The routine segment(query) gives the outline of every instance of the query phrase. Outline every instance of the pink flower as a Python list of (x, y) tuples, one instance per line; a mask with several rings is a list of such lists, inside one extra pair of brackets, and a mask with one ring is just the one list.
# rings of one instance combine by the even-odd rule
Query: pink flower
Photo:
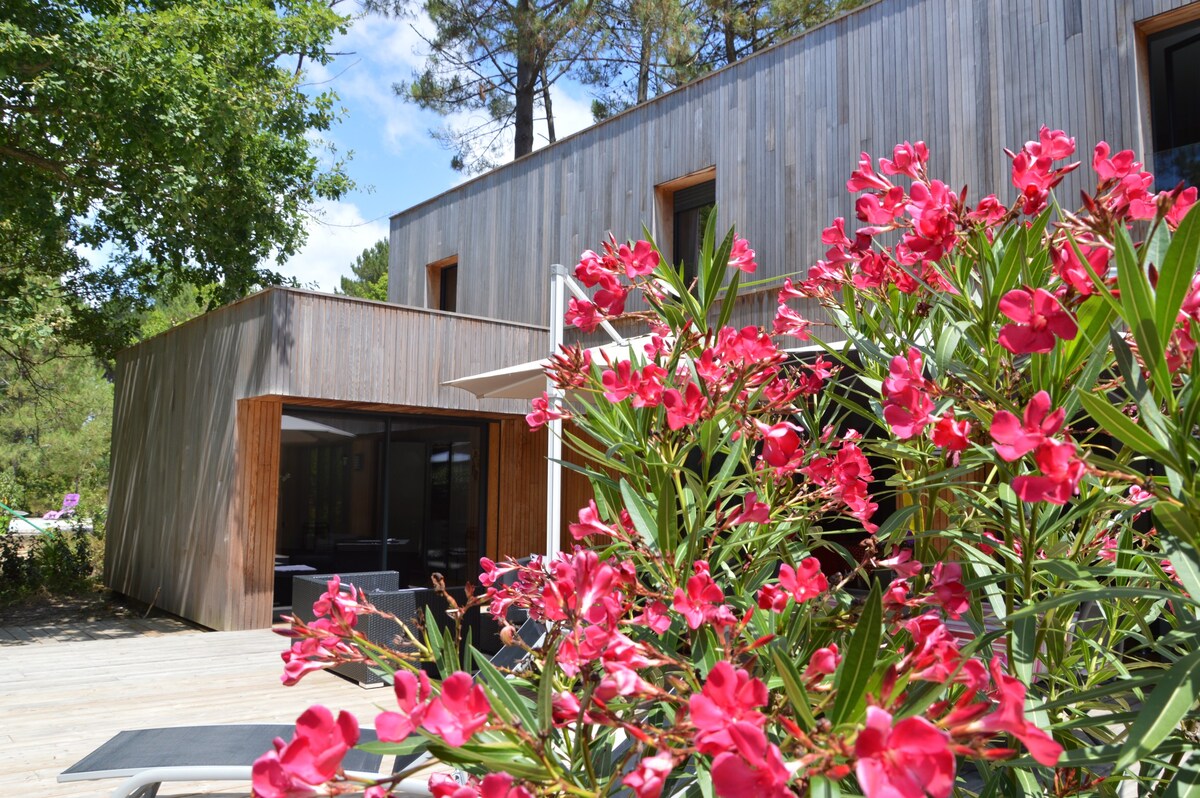
[(900, 549), (895, 551), (891, 558), (876, 561), (877, 565), (894, 571), (900, 576), (906, 578), (914, 576), (922, 570), (923, 566), (921, 562), (914, 560), (910, 551), (906, 549)]
[(824, 676), (834, 674), (841, 660), (836, 642), (828, 647), (818, 649), (812, 656), (809, 663), (804, 672), (803, 677), (806, 681), (815, 682)]
[(892, 715), (879, 707), (869, 706), (867, 710), (867, 723), (855, 742), (855, 753), (858, 758), (856, 773), (866, 798), (946, 798), (952, 792), (955, 776), (955, 758), (949, 747), (948, 736), (923, 717), (908, 717), (893, 726)]
[(661, 752), (652, 757), (647, 757), (640, 760), (634, 770), (623, 778), (622, 784), (630, 788), (637, 798), (659, 798), (667, 780), (675, 765), (674, 759), (667, 753)]
[(736, 620), (728, 606), (724, 604), (724, 593), (718, 584), (711, 578), (708, 562), (698, 561), (693, 566), (694, 573), (686, 583), (686, 592), (678, 587), (675, 591), (673, 601), (673, 608), (684, 616), (690, 629), (694, 630), (707, 622), (719, 628), (734, 624)]
[(944, 415), (936, 421), (931, 436), (932, 442), (937, 446), (952, 452), (958, 452), (966, 450), (970, 444), (970, 424), (967, 419), (955, 421), (953, 409), (948, 414)]
[(920, 179), (924, 166), (928, 159), (929, 153), (925, 142), (919, 141), (913, 144), (906, 141), (895, 146), (891, 160), (881, 157), (879, 161), (880, 170), (885, 174), (889, 175), (904, 174), (914, 179)]
[(334, 575), (328, 582), (326, 592), (319, 597), (313, 604), (313, 612), (316, 617), (327, 616), (337, 623), (352, 627), (356, 625), (358, 611), (360, 607), (356, 599), (355, 590), (352, 585), (347, 585), (344, 592), (340, 584), (340, 576)]
[(394, 691), (397, 701), (399, 712), (383, 712), (376, 717), (375, 725), (379, 740), (390, 742), (400, 742), (407, 738), (414, 730), (422, 725), (427, 711), (431, 689), (429, 679), (423, 671), (415, 674), (405, 671), (398, 671), (394, 677)]
[(893, 186), (890, 182), (874, 173), (870, 154), (862, 152), (859, 159), (859, 168), (853, 171), (851, 177), (847, 182), (847, 190), (851, 192), (857, 192), (865, 190), (878, 190), (887, 191)]
[(798, 569), (794, 569), (786, 563), (780, 566), (780, 571), (778, 580), (780, 585), (789, 592), (797, 603), (803, 603), (815, 597), (828, 590), (828, 582), (826, 576), (821, 572), (819, 560), (810, 556), (801, 561)]
[[(855, 203), (856, 214), (859, 219), (872, 225), (887, 226), (904, 213), (906, 197), (902, 188), (897, 186), (883, 193), (868, 193), (861, 196)], [(879, 163), (884, 164), (884, 158)]]
[(531, 430), (536, 431), (540, 429), (546, 424), (551, 421), (570, 417), (569, 413), (562, 411), (557, 405), (551, 406), (547, 392), (543, 392), (542, 396), (532, 400), (531, 405), (532, 409), (530, 413), (525, 416), (527, 423)]
[(667, 422), (670, 429), (677, 430), (690, 425), (698, 421), (705, 406), (705, 399), (698, 385), (694, 382), (688, 381), (683, 393), (675, 389), (664, 390), (661, 403), (667, 412)]
[(1007, 732), (1021, 741), (1035, 760), (1044, 766), (1054, 767), (1064, 749), (1041, 729), (1027, 721), (1024, 714), (1026, 687), (1019, 680), (1003, 673), (1000, 658), (994, 657), (991, 663), (992, 675), (997, 687), (997, 698), (999, 705), (996, 710), (976, 723), (973, 728), (985, 732)]
[(919, 434), (932, 420), (930, 414), (934, 406), (926, 391), (928, 384), (922, 375), (923, 361), (918, 349), (910, 347), (906, 357), (895, 356), (890, 364), (889, 373), (883, 384), (884, 403), (883, 410), (884, 419), (891, 427), (894, 434), (901, 439), (911, 438)]
[(568, 308), (564, 316), (565, 321), (587, 333), (594, 332), (604, 319), (604, 315), (594, 303), (572, 297), (568, 303)]
[(1134, 154), (1132, 150), (1124, 150), (1109, 159), (1110, 147), (1106, 142), (1102, 141), (1095, 146), (1092, 165), (1097, 174), (1102, 181), (1123, 178), (1141, 170), (1142, 164), (1134, 159)]
[(1078, 492), (1078, 483), (1086, 471), (1086, 465), (1076, 454), (1076, 446), (1069, 442), (1047, 439), (1039, 444), (1034, 457), (1042, 476), (1024, 475), (1013, 478), (1012, 488), (1021, 500), (1029, 503), (1044, 501), (1058, 505), (1066, 504), (1072, 495)]
[(764, 503), (758, 501), (758, 494), (753, 491), (744, 496), (742, 509), (730, 521), (731, 525), (750, 523), (768, 523), (770, 508)]
[(477, 685), (469, 674), (459, 671), (446, 678), (442, 684), (442, 692), (429, 706), (422, 726), (428, 731), (439, 736), (451, 747), (461, 747), (486, 723), (491, 710), (490, 703), (481, 686)]
[(652, 272), (659, 263), (659, 255), (650, 243), (644, 240), (638, 240), (631, 249), (627, 244), (622, 244), (617, 251), (618, 257), (623, 265), (627, 276), (632, 279), (636, 276), (643, 276)]
[(1050, 398), (1047, 392), (1039, 391), (1030, 401), (1023, 413), (1023, 421), (1019, 422), (1013, 414), (1005, 410), (998, 411), (993, 418), (990, 430), (996, 452), (1007, 462), (1013, 462), (1036, 448), (1041, 443), (1060, 429), (1065, 417), (1064, 410), (1060, 408), (1050, 413)]
[(1002, 296), (999, 305), (1000, 310), (1017, 324), (1004, 325), (999, 336), (999, 343), (1014, 354), (1035, 353), (1048, 353), (1053, 349), (1056, 337), (1068, 340), (1074, 339), (1078, 328), (1073, 317), (1063, 309), (1054, 296), (1042, 288), (1031, 290), (1027, 289), (1015, 289)]
[(969, 222), (982, 224), (988, 227), (997, 223), (1007, 214), (1007, 209), (1000, 202), (994, 194), (989, 194), (980, 200), (975, 209), (967, 213), (966, 217)]
[(1107, 274), (1111, 251), (1103, 246), (1092, 246), (1083, 241), (1077, 241), (1079, 251), (1084, 257), (1083, 262), (1079, 258), (1074, 247), (1069, 241), (1060, 246), (1051, 246), (1050, 251), (1053, 268), (1062, 280), (1082, 296), (1089, 296), (1096, 291), (1093, 276), (1102, 277)]
[(716, 795), (722, 798), (792, 798), (793, 794), (786, 785), (792, 775), (784, 764), (778, 747), (768, 741), (763, 731), (751, 723), (740, 722), (732, 725), (729, 730), (732, 746), (714, 757), (711, 768), (712, 781)]
[(799, 466), (803, 451), (800, 447), (800, 439), (797, 427), (789, 422), (779, 422), (768, 427), (759, 422), (755, 422), (763, 436), (763, 447), (761, 458), (770, 466), (777, 469), (783, 469), (789, 472), (793, 471)]
[[(1196, 204), (1199, 192), (1196, 186), (1190, 186), (1182, 191), (1175, 199), (1165, 217), (1168, 224), (1172, 229), (1177, 228), (1192, 207)], [(1167, 195), (1171, 192), (1163, 192), (1159, 196)]]
[(785, 304), (779, 304), (773, 323), (773, 333), (777, 335), (787, 335), (795, 337), (803, 341), (809, 340), (810, 336), (809, 330), (811, 323)]
[(616, 403), (623, 400), (635, 391), (636, 385), (635, 377), (632, 371), (632, 364), (627, 360), (616, 362), (615, 369), (606, 369), (601, 376), (601, 381), (605, 389), (603, 396), (611, 402)]
[(298, 718), (294, 738), (287, 743), (280, 739), (275, 740), (275, 750), (268, 752), (256, 760), (252, 768), (252, 783), (255, 794), (267, 798), (285, 798), (315, 794), (309, 787), (322, 784), (334, 778), (347, 751), (358, 743), (359, 729), (356, 719), (348, 713), (340, 712), (336, 720), (327, 708), (317, 705), (308, 709)]
[(1039, 140), (1035, 142), (1026, 142), (1025, 149), (1036, 155), (1049, 157), (1053, 160), (1060, 160), (1071, 156), (1076, 151), (1075, 138), (1067, 136), (1063, 130), (1051, 130), (1043, 124), (1039, 131)]
[(433, 798), (533, 798), (533, 793), (523, 786), (513, 786), (514, 779), (510, 774), (502, 771), (487, 774), (481, 781), (472, 775), (465, 784), (461, 784), (448, 773), (435, 773), (429, 778), (428, 787)]
[(696, 737), (698, 751), (712, 755), (727, 749), (732, 743), (729, 731), (731, 725), (737, 722), (746, 722), (760, 728), (765, 724), (765, 717), (757, 710), (767, 704), (768, 692), (764, 683), (741, 668), (735, 670), (729, 662), (722, 660), (716, 663), (710, 671), (701, 692), (692, 694), (688, 701), (692, 722), (698, 730)]
[(598, 509), (594, 500), (589, 500), (588, 506), (580, 509), (578, 513), (579, 523), (569, 524), (569, 530), (574, 540), (582, 540), (592, 535), (604, 537), (615, 537), (615, 530), (599, 520)]
[(663, 634), (670, 628), (671, 622), (666, 605), (657, 600), (647, 604), (641, 615), (634, 622), (643, 625), (658, 634)]
[(751, 275), (756, 270), (755, 253), (750, 247), (746, 240), (735, 234), (728, 265), (729, 268), (735, 268)]
[(928, 598), (926, 602), (941, 606), (951, 618), (958, 618), (969, 607), (969, 595), (962, 582), (962, 569), (960, 564), (952, 562), (939, 562), (934, 566), (930, 588), (933, 595)]

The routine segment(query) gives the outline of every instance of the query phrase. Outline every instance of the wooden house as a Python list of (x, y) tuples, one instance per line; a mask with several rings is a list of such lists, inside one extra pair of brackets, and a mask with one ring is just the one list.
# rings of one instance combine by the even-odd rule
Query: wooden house
[[(118, 362), (106, 568), (108, 586), (216, 629), (266, 626), (294, 569), (399, 569), (410, 582), (439, 569), (453, 581), (473, 578), (478, 556), (522, 555), (539, 548), (544, 525), (544, 435), (527, 432), (520, 401), (479, 400), (442, 382), (546, 355), (550, 263), (570, 264), (609, 233), (637, 238), (644, 224), (676, 261), (691, 258), (700, 222), (715, 204), (721, 228), (734, 224), (758, 252), (759, 278), (801, 273), (823, 253), (820, 232), (836, 216), (854, 219), (853, 199), (844, 184), (861, 151), (887, 156), (896, 142), (925, 140), (931, 152), (930, 172), (978, 197), (1012, 192), (1002, 148), (1017, 149), (1044, 124), (1076, 136), (1084, 162), (1098, 140), (1140, 152), (1152, 172), (1197, 181), (1200, 146), (1200, 3), (1195, 0), (880, 0), (401, 212), (391, 220), (388, 304), (275, 288), (223, 308), (124, 352)], [(774, 309), (775, 286), (750, 294), (737, 312), (737, 323), (764, 323)], [(1058, 193), (1069, 200), (1091, 175), (1084, 167)]]

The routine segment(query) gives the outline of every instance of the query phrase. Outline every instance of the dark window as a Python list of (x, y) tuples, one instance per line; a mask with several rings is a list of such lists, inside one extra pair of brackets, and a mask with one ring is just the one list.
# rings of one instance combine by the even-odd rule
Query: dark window
[[(483, 553), (486, 511), (487, 435), (486, 424), (448, 419), (285, 408), (282, 419), (279, 498), (276, 545), (277, 564), (291, 567), (276, 571), (288, 577), (299, 569), (320, 573), (397, 570), (402, 585), (429, 587), (432, 572), (441, 572), (452, 587), (477, 579), (477, 564)], [(289, 605), (289, 578), (276, 584), (276, 605)]]
[(457, 282), (457, 263), (441, 267), (439, 274), (439, 286), (438, 309), (450, 312), (456, 312)]
[(439, 310), (450, 312), (457, 312), (457, 285), (458, 261), (456, 255), (426, 265), (427, 285), (427, 306)]
[(697, 263), (705, 228), (710, 214), (715, 206), (715, 179), (674, 191), (672, 203), (672, 228), (673, 232), (672, 257), (677, 265), (682, 262), (686, 279), (690, 282), (697, 277)]
[(1148, 39), (1150, 93), (1156, 186), (1158, 190), (1171, 189), (1181, 181), (1191, 185), (1200, 185), (1200, 102), (1196, 102), (1200, 94), (1200, 21), (1152, 34)]

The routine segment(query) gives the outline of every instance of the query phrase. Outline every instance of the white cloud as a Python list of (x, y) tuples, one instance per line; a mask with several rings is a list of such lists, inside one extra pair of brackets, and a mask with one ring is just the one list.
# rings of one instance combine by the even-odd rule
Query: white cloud
[(340, 286), (340, 277), (351, 275), (350, 266), (361, 252), (388, 234), (388, 223), (386, 219), (366, 221), (354, 203), (325, 201), (316, 206), (307, 224), (309, 236), (305, 247), (280, 270), (285, 276), (294, 276), (303, 287), (315, 287), (321, 291), (332, 292), (335, 286)]

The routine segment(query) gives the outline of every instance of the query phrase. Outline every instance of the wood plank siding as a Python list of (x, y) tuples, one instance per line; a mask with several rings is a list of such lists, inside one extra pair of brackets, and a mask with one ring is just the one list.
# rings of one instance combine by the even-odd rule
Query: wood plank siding
[(491, 556), (528, 554), (527, 535), (540, 541), (544, 524), (544, 437), (521, 430), (526, 403), (514, 400), (483, 401), (441, 382), (487, 369), (536, 359), (546, 354), (548, 331), (535, 326), (494, 321), (290, 289), (272, 289), (208, 314), (123, 352), (118, 359), (105, 571), (106, 583), (113, 589), (218, 630), (269, 625), (279, 469), (280, 414), (283, 403), (391, 412), (415, 412), (497, 420), (505, 429), (498, 452), (499, 479), (530, 492), (541, 486), (541, 498), (514, 494), (515, 510), (498, 493)]
[[(459, 265), (458, 310), (477, 315), (546, 325), (548, 265), (557, 261), (572, 267), (582, 250), (596, 248), (608, 230), (622, 238), (639, 236), (643, 224), (657, 234), (666, 222), (655, 209), (655, 187), (714, 166), (720, 226), (736, 225), (756, 250), (762, 277), (802, 272), (825, 252), (819, 233), (837, 215), (853, 221), (853, 199), (844, 186), (861, 150), (888, 157), (897, 142), (925, 140), (931, 149), (931, 172), (977, 199), (987, 193), (1012, 194), (1003, 147), (1016, 150), (1044, 124), (1073, 134), (1086, 161), (1095, 142), (1104, 138), (1116, 149), (1132, 148), (1151, 161), (1139, 27), (1149, 30), (1200, 16), (1197, 4), (1186, 0), (881, 0), (468, 182), (391, 218), (389, 300), (407, 305), (426, 306), (425, 265), (455, 254)], [(775, 308), (770, 298), (756, 300), (739, 313), (738, 323), (765, 323)], [(1092, 173), (1084, 167), (1064, 185), (1058, 194), (1069, 204)]]

